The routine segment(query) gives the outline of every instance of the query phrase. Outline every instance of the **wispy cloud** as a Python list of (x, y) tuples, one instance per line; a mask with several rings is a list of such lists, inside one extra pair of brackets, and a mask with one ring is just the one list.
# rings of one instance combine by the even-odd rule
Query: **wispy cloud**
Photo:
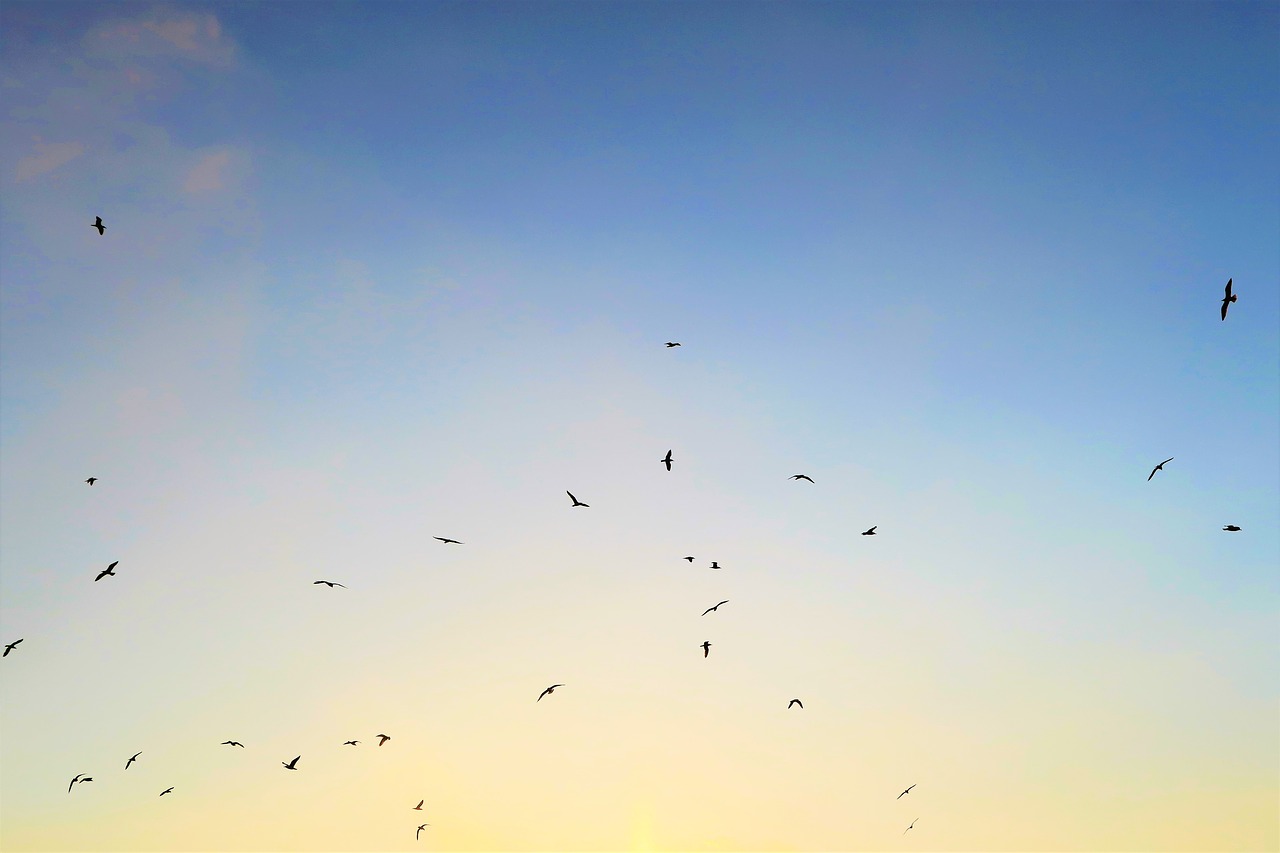
[(218, 19), (212, 14), (176, 14), (154, 13), (144, 18), (109, 22), (91, 31), (86, 38), (86, 46), (91, 54), (122, 59), (126, 57), (179, 58), (214, 66), (229, 66), (234, 63), (237, 52), (234, 42), (226, 36)]
[(229, 173), (233, 160), (233, 150), (224, 147), (201, 155), (193, 167), (189, 170), (183, 183), (183, 190), (189, 194), (197, 194), (213, 192), (225, 189), (231, 180)]
[(38, 137), (34, 141), (32, 153), (19, 159), (15, 171), (15, 179), (19, 182), (27, 181), (55, 170), (82, 155), (85, 150), (80, 142), (45, 142)]

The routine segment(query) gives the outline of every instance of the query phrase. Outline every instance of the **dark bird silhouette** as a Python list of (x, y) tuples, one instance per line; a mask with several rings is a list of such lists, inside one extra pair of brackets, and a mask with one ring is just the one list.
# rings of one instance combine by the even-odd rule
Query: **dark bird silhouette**
[(711, 643), (708, 641), (704, 641), (704, 643), (700, 645), (704, 652), (704, 659), (709, 656), (709, 648), (711, 647)]
[(705, 610), (701, 615), (705, 616), (710, 613), (718, 610), (719, 606), (725, 603), (728, 603), (728, 600), (723, 600), (716, 605)]
[(873, 535), (877, 535), (875, 531), (878, 525), (876, 525), (861, 533), (861, 535), (868, 536)]
[(119, 560), (111, 563), (108, 567), (97, 575), (94, 580), (95, 582), (99, 581), (106, 576), (115, 576), (114, 569), (118, 564)]
[(418, 826), (415, 835), (415, 840), (417, 840), (419, 836), (421, 831), (430, 825), (430, 824), (425, 823)]
[[(1237, 532), (1243, 529), (1233, 524), (1228, 524), (1221, 529), (1224, 531)], [(7, 648), (6, 653), (7, 655)]]
[(379, 738), (379, 745), (380, 747), (385, 744), (385, 742), (391, 739), (391, 737), (384, 734), (380, 734), (375, 737)]
[(686, 556), (682, 558), (690, 563), (694, 563), (695, 557), (691, 556)]
[(71, 781), (68, 788), (68, 794), (76, 783), (82, 780), (82, 774), (77, 774)]
[(104, 226), (101, 216), (95, 217), (95, 222), (90, 226), (96, 228), (101, 236), (105, 233), (105, 224)]
[(718, 561), (712, 561), (710, 568), (714, 570), (718, 570), (722, 568), (718, 565)]
[(1172, 461), (1173, 457), (1169, 457), (1171, 458), (1165, 460), (1158, 465), (1153, 468), (1148, 478), (1149, 482), (1153, 477), (1156, 472), (1162, 470), (1164, 465), (1169, 461)]
[(663, 464), (664, 463), (667, 471), (671, 471), (672, 461), (672, 452), (669, 448), (664, 458), (660, 460)]
[(913, 785), (909, 787), (901, 793), (894, 799), (900, 799), (903, 795), (907, 794), (910, 790), (916, 786), (914, 783)]
[(131, 764), (135, 761), (141, 753), (139, 752), (131, 757), (126, 763), (125, 768), (127, 770)]
[(358, 745), (359, 741), (355, 740), (351, 740), (344, 742), (343, 746), (344, 745), (350, 745), (354, 746)]
[(222, 745), (230, 745), (242, 748), (244, 748), (244, 744), (232, 740), (222, 742)]
[(343, 584), (335, 582), (324, 580), (318, 580), (314, 582), (313, 581), (313, 585), (324, 584), (331, 588), (335, 587), (347, 588)]
[(449, 544), (464, 544), (457, 540), (436, 536), (438, 537), (432, 537), (444, 543)]
[(422, 810), (423, 805), (425, 801), (426, 800), (420, 800), (420, 801), (417, 805), (412, 808), (415, 810)]
[(798, 481), (802, 479), (811, 482), (809, 483), (814, 483), (813, 479), (807, 475), (803, 474), (797, 474), (790, 477), (789, 479)]
[(94, 477), (90, 477), (84, 481), (91, 486), (96, 482), (98, 478)]
[(158, 796), (163, 796), (172, 792), (175, 789), (172, 787), (170, 787), (161, 792), (162, 793)]
[(555, 684), (545, 689), (542, 693), (541, 693), (536, 701), (540, 701), (543, 697), (550, 694), (558, 687), (565, 686), (562, 684)]
[(903, 833), (905, 835), (907, 831), (908, 831), (914, 827), (914, 822), (918, 822), (919, 818), (916, 819), (912, 821), (912, 822)]
[(678, 347), (682, 344), (678, 342), (666, 342), (665, 346), (668, 348)]
[(10, 652), (14, 650), (17, 645), (23, 642), (23, 638), (21, 638), (9, 644), (6, 644), (4, 650), (3, 655), (0, 655), (0, 657), (7, 656)]
[(589, 507), (589, 505), (584, 503), (580, 501), (570, 492), (566, 491), (566, 494), (570, 497), (573, 502), (571, 508), (580, 506), (585, 507)]
[(1221, 309), (1221, 319), (1225, 321), (1228, 310), (1228, 305), (1237, 301), (1237, 297), (1232, 292), (1232, 279), (1229, 278), (1225, 288), (1225, 294), (1222, 300)]
[(793, 705), (798, 705), (802, 710), (804, 706), (800, 699), (792, 699), (787, 706), (789, 710)]
[(299, 755), (289, 762), (282, 762), (282, 764), (286, 769), (295, 770), (297, 769), (296, 765), (301, 756)]

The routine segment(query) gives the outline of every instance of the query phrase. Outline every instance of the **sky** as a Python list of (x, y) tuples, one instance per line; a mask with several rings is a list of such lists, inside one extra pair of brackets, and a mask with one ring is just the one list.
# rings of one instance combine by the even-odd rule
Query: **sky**
[[(1280, 849), (1280, 3), (38, 3), (9, 1), (0, 18), (0, 642), (22, 641), (0, 663), (0, 848), (9, 851), (1257, 851)], [(1228, 278), (1239, 300), (1218, 317)]]

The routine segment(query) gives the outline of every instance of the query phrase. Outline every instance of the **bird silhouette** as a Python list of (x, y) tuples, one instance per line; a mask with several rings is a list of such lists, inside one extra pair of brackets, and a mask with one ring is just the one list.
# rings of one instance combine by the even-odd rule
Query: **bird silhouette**
[(718, 565), (718, 561), (712, 561), (710, 568), (714, 570), (718, 570), (722, 568)]
[(425, 823), (418, 826), (415, 835), (415, 840), (417, 840), (419, 836), (421, 831), (430, 825), (430, 824)]
[(313, 585), (324, 584), (331, 588), (335, 587), (340, 587), (346, 589), (345, 585), (340, 583), (323, 580), (318, 580), (313, 582)]
[(95, 222), (90, 226), (96, 228), (101, 236), (104, 234), (105, 230), (105, 224), (104, 226), (101, 216), (95, 217)]
[(425, 801), (426, 800), (420, 800), (420, 801), (417, 805), (412, 808), (415, 810), (422, 810), (423, 805)]
[(297, 769), (296, 765), (301, 756), (299, 755), (289, 762), (281, 762), (286, 769), (293, 770)]
[(555, 684), (545, 689), (542, 693), (541, 693), (536, 701), (540, 701), (543, 697), (552, 693), (558, 687), (565, 686), (562, 684)]
[(693, 563), (695, 559), (695, 557), (691, 556), (687, 556), (682, 558), (683, 559), (691, 563)]
[(6, 644), (4, 650), (3, 655), (0, 655), (0, 657), (6, 657), (10, 652), (14, 650), (17, 645), (23, 642), (23, 638), (21, 638), (9, 644)]
[(914, 785), (910, 786), (901, 793), (894, 799), (899, 799), (906, 794), (917, 785), (913, 784)]
[(118, 564), (119, 560), (111, 563), (108, 567), (97, 575), (94, 580), (95, 582), (99, 581), (106, 576), (115, 576), (114, 569)]
[(665, 345), (667, 348), (680, 347), (682, 344), (678, 342), (666, 342)]
[(790, 477), (789, 479), (797, 481), (800, 480), (805, 480), (814, 483), (813, 479), (807, 475), (803, 474), (797, 474)]
[(231, 740), (222, 742), (221, 746), (222, 745), (230, 745), (242, 748), (244, 748), (244, 744)]
[(903, 833), (905, 835), (907, 831), (908, 831), (914, 827), (914, 822), (918, 822), (919, 818), (916, 819), (912, 821), (912, 822)]
[[(1228, 524), (1221, 529), (1224, 531), (1237, 532), (1243, 529), (1233, 524)], [(7, 649), (6, 652), (7, 655)]]
[(96, 482), (98, 478), (94, 477), (90, 477), (83, 481), (91, 486)]
[(669, 448), (664, 458), (659, 461), (664, 463), (667, 471), (670, 471), (672, 466), (672, 452)]
[(1232, 279), (1229, 278), (1228, 282), (1225, 287), (1225, 294), (1222, 300), (1221, 309), (1221, 319), (1225, 321), (1228, 310), (1228, 305), (1237, 301), (1237, 297), (1232, 292)]
[(359, 741), (355, 740), (351, 740), (344, 742), (343, 746), (344, 745), (350, 745), (354, 746), (358, 745)]
[(134, 754), (126, 763), (125, 767), (126, 771), (132, 763), (137, 759), (141, 752)]
[(1172, 461), (1173, 457), (1169, 457), (1171, 458), (1165, 460), (1158, 465), (1153, 468), (1148, 478), (1149, 482), (1153, 477), (1156, 472), (1162, 470), (1164, 465), (1169, 461)]
[(170, 787), (161, 792), (162, 793), (158, 796), (163, 796), (172, 792), (175, 789), (172, 787)]
[(704, 659), (709, 656), (709, 648), (711, 647), (711, 643), (708, 641), (704, 641), (704, 643), (700, 645), (704, 652)]
[(803, 703), (798, 699), (792, 699), (788, 704), (788, 710), (794, 705), (798, 705), (803, 710)]
[(391, 739), (391, 737), (384, 734), (380, 734), (375, 737), (379, 738), (379, 745), (380, 747), (385, 744), (385, 742)]
[(728, 602), (728, 600), (723, 600), (716, 605), (705, 610), (701, 615), (705, 616), (710, 613), (718, 610), (721, 605)]
[(464, 544), (457, 540), (436, 536), (438, 537), (432, 537), (444, 543), (449, 544)]
[(868, 536), (873, 535), (877, 535), (875, 531), (878, 525), (876, 525), (861, 533), (861, 535)]
[(570, 492), (566, 491), (566, 494), (570, 497), (573, 502), (571, 508), (580, 506), (585, 507), (589, 507), (589, 505), (584, 503), (580, 501)]
[(82, 774), (77, 774), (71, 781), (68, 788), (68, 794), (76, 783), (82, 780)]

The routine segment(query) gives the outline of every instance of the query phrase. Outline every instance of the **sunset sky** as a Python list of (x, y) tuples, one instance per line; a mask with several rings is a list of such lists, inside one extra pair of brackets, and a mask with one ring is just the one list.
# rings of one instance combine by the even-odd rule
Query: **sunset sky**
[[(1280, 3), (7, 3), (0, 21), (0, 643), (22, 640), (0, 663), (0, 850), (16, 851), (1276, 851), (1280, 836)], [(1228, 277), (1239, 300), (1218, 317)]]

